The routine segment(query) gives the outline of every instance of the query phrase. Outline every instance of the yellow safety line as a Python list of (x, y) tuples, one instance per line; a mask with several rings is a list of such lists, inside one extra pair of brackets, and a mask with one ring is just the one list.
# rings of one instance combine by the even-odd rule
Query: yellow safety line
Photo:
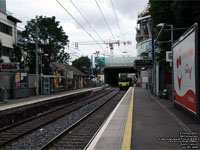
[(133, 109), (134, 93), (134, 89), (133, 87), (131, 98), (129, 109), (128, 116), (126, 124), (126, 126), (124, 134), (122, 146), (122, 150), (130, 150), (131, 148), (131, 143), (132, 127), (132, 121)]

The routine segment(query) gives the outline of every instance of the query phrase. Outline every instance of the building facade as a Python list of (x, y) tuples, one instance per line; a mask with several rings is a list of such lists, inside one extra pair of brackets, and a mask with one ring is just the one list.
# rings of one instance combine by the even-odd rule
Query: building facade
[(8, 12), (6, 9), (6, 0), (0, 0), (0, 40), (2, 45), (2, 49), (1, 53), (2, 55), (1, 59), (2, 58), (4, 62), (10, 62), (10, 60), (9, 58), (12, 53), (13, 49), (13, 44), (17, 44), (17, 23), (22, 22), (16, 18), (12, 16), (12, 13)]
[[(152, 60), (152, 32), (153, 24), (151, 16), (149, 11), (150, 5), (147, 5), (147, 6), (138, 16), (136, 31), (136, 39), (137, 43), (136, 48), (138, 53), (138, 57), (140, 57), (140, 59), (146, 60)], [(140, 73), (140, 80), (142, 84), (141, 84), (143, 88), (147, 88), (153, 90), (152, 92), (154, 92), (157, 96), (159, 92), (159, 64), (155, 63), (154, 64), (154, 68), (155, 66), (154, 73), (152, 67), (144, 67), (138, 68)]]
[[(136, 39), (137, 43), (136, 47), (138, 56), (141, 60), (152, 59), (152, 21), (149, 11), (149, 4), (138, 16), (137, 22), (136, 33)], [(139, 73), (139, 80), (141, 83), (142, 88), (150, 89), (152, 79), (151, 78), (152, 71), (151, 68), (145, 67), (137, 67), (137, 69)]]
[(148, 8), (149, 10), (149, 4), (138, 16), (137, 22), (136, 33), (136, 39), (137, 43), (136, 47), (138, 54), (138, 56), (142, 59), (152, 59), (152, 52), (151, 54), (152, 48), (152, 20)]

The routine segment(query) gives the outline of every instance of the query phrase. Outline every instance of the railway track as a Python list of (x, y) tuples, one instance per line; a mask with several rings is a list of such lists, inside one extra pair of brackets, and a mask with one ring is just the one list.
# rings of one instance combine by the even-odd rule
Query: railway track
[(103, 103), (97, 108), (96, 108), (92, 111), (83, 117), (75, 123), (66, 129), (65, 130), (42, 147), (41, 146), (40, 150), (51, 149), (85, 149), (88, 143), (97, 131), (108, 116), (117, 104), (121, 99), (125, 93), (125, 91), (121, 91), (121, 92), (116, 93), (116, 95)]
[(40, 132), (42, 128), (47, 125), (58, 120), (64, 116), (74, 111), (75, 110), (80, 108), (91, 103), (96, 100), (110, 93), (112, 91), (110, 90), (104, 90), (106, 91), (98, 92), (96, 93), (99, 95), (90, 96), (62, 107), (53, 111), (27, 120), (0, 130), (0, 149), (12, 149), (12, 145), (18, 141), (18, 140), (23, 138), (32, 133), (36, 130), (40, 130)]

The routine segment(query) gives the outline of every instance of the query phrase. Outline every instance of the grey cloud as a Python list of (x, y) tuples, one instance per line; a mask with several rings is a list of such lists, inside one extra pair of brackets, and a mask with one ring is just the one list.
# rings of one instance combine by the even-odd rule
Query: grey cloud
[(139, 13), (144, 9), (148, 2), (148, 0), (114, 0), (113, 2), (117, 11), (118, 11), (123, 15), (130, 16), (128, 17), (133, 18), (137, 17), (138, 13)]

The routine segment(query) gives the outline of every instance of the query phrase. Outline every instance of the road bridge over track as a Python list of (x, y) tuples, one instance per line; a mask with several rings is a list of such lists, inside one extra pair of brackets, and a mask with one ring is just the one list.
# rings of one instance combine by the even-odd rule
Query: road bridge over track
[(136, 73), (137, 71), (134, 67), (134, 63), (136, 59), (140, 59), (137, 57), (108, 57), (106, 58), (105, 59), (104, 73), (105, 77), (105, 83), (110, 85), (113, 86), (118, 86), (118, 77), (119, 73)]

